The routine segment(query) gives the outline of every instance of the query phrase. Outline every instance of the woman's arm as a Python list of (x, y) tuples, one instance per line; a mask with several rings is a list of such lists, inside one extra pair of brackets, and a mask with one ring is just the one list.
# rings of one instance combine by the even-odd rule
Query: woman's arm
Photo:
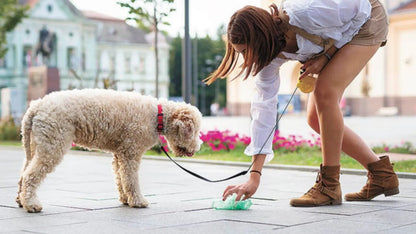
[(325, 53), (320, 56), (316, 57), (307, 61), (299, 68), (305, 71), (300, 75), (299, 79), (302, 79), (309, 74), (319, 74), (326, 65), (332, 58), (336, 53), (339, 50), (334, 46), (330, 47)]
[[(252, 161), (254, 162), (250, 172), (250, 180), (252, 180), (256, 182), (258, 181), (258, 185), (260, 182), (260, 178), (262, 174), (262, 170), (265, 162), (266, 156), (265, 154), (257, 154), (259, 155), (254, 155)], [(252, 194), (249, 195), (250, 198)], [(247, 198), (244, 199), (247, 199), (248, 197)], [(253, 193), (254, 195), (254, 192)]]
[(261, 174), (263, 166), (265, 161), (266, 155), (264, 154), (260, 154), (258, 155), (254, 155), (252, 161), (253, 159), (254, 163), (251, 169), (249, 178), (245, 183), (238, 185), (234, 185), (228, 186), (225, 190), (223, 194), (223, 200), (226, 200), (227, 197), (235, 193), (237, 194), (236, 201), (240, 201), (241, 199), (245, 200), (251, 197), (257, 190), (260, 184)]
[(262, 168), (266, 160), (270, 160), (273, 156), (272, 141), (274, 137), (269, 137), (270, 131), (273, 131), (276, 123), (277, 103), (277, 97), (280, 81), (278, 72), (279, 68), (286, 60), (280, 58), (276, 58), (267, 66), (263, 70), (259, 72), (256, 78), (255, 87), (256, 91), (251, 104), (252, 123), (251, 124), (251, 141), (244, 153), (252, 156), (253, 165), (250, 173), (249, 178), (246, 182), (239, 185), (231, 185), (226, 188), (223, 194), (223, 201), (230, 195), (235, 193), (237, 194), (236, 201), (239, 201), (242, 197), (244, 195), (243, 199), (248, 199), (256, 192), (260, 182)]

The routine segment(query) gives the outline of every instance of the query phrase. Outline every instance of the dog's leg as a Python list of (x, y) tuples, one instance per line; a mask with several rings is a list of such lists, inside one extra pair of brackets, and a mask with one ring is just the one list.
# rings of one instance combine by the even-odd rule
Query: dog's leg
[(52, 172), (57, 164), (61, 161), (63, 155), (59, 154), (52, 155), (50, 152), (53, 152), (52, 147), (48, 148), (45, 148), (41, 150), (36, 149), (36, 154), (27, 167), (22, 176), (22, 185), (21, 192), (19, 195), (21, 204), (24, 209), (31, 213), (36, 213), (42, 211), (42, 206), (37, 197), (37, 189), (48, 173)]
[(118, 159), (120, 156), (115, 154), (113, 158), (113, 162), (112, 163), (114, 171), (116, 178), (116, 182), (117, 188), (119, 192), (119, 199), (124, 205), (128, 205), (128, 201), (127, 196), (124, 192), (121, 179), (120, 171), (120, 167)]
[(26, 157), (24, 160), (23, 169), (22, 167), (20, 178), (18, 182), (18, 197), (17, 195), (16, 201), (20, 208), (21, 207), (22, 207), (20, 196), (22, 189), (22, 178), (23, 174), (26, 170), (28, 166), (32, 160), (35, 154), (34, 150), (35, 148), (35, 144), (31, 143), (31, 145), (30, 149), (25, 149), (29, 151), (31, 151), (26, 153)]
[(128, 203), (129, 207), (136, 207), (140, 208), (148, 206), (148, 202), (141, 193), (139, 185), (138, 169), (140, 164), (141, 155), (135, 158), (131, 157), (127, 157), (119, 158), (118, 160), (120, 168), (119, 169), (122, 184), (124, 193), (127, 195)]

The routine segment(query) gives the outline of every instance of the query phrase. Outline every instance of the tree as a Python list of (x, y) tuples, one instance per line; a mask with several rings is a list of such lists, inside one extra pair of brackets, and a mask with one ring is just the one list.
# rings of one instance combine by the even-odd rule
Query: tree
[(168, 16), (168, 14), (176, 10), (175, 8), (171, 8), (170, 6), (175, 0), (144, 0), (142, 1), (130, 0), (126, 2), (117, 2), (120, 6), (128, 9), (129, 17), (125, 20), (134, 20), (138, 26), (146, 31), (154, 31), (155, 35), (154, 42), (155, 64), (156, 68), (155, 81), (156, 85), (155, 96), (158, 97), (159, 95), (158, 89), (159, 77), (159, 70), (158, 47), (158, 40), (159, 28), (160, 24), (171, 25), (163, 19)]
[[(198, 84), (198, 93), (192, 95), (198, 95), (199, 103), (195, 103), (204, 115), (209, 114), (209, 107), (211, 103), (215, 102), (219, 103), (220, 107), (225, 107), (226, 103), (226, 80), (219, 80), (209, 86), (202, 83), (202, 80), (217, 68), (225, 52), (225, 44), (221, 36), (225, 34), (225, 28), (223, 26), (218, 29), (217, 38), (214, 40), (208, 36), (201, 38), (193, 38), (193, 45), (196, 40), (197, 48), (197, 59), (196, 57), (198, 71), (196, 72), (197, 76), (193, 81), (197, 80)], [(181, 96), (182, 59), (181, 61), (182, 53), (181, 48), (183, 39), (178, 35), (170, 43), (169, 65), (170, 85), (169, 94), (172, 96)]]
[(7, 51), (6, 44), (7, 46), (6, 34), (11, 31), (21, 22), (24, 17), (28, 17), (26, 13), (30, 6), (19, 5), (17, 0), (2, 0), (0, 7), (0, 58), (3, 58)]
[(182, 39), (178, 33), (177, 37), (173, 38), (171, 42), (170, 41), (169, 63), (169, 75), (170, 79), (169, 86), (169, 96), (182, 96), (182, 48)]

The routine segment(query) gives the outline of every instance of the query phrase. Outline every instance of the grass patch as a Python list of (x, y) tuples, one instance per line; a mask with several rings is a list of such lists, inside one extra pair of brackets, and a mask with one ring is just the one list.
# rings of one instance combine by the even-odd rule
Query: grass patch
[(22, 146), (22, 142), (20, 141), (0, 141), (0, 145), (3, 146)]
[[(309, 166), (314, 166), (318, 167), (322, 161), (322, 153), (317, 147), (304, 147), (292, 152), (283, 150), (282, 151), (276, 150), (274, 159), (269, 163), (275, 164)], [(244, 152), (245, 146), (237, 145), (235, 149), (230, 151), (213, 151), (207, 146), (203, 145), (200, 151), (191, 158), (196, 159), (213, 160), (222, 161), (245, 162), (251, 162), (251, 157), (245, 155)], [(410, 160), (406, 161), (398, 161), (394, 163), (394, 168), (396, 172), (409, 172), (416, 173), (416, 160)], [(365, 169), (363, 166), (349, 156), (342, 154), (340, 161), (342, 168), (355, 169)], [(146, 155), (153, 155), (164, 156), (164, 154), (156, 151), (148, 151)]]

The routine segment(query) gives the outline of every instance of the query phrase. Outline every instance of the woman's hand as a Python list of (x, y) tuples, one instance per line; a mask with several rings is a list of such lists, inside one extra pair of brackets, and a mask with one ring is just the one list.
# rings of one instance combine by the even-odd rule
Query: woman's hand
[(300, 75), (299, 79), (301, 79), (305, 77), (309, 74), (319, 74), (329, 61), (327, 57), (324, 55), (322, 55), (315, 58), (309, 60), (302, 65), (300, 69), (301, 69), (305, 71)]
[(260, 182), (260, 175), (256, 173), (251, 173), (250, 178), (249, 180), (242, 184), (238, 185), (234, 185), (228, 186), (225, 190), (223, 194), (223, 201), (225, 201), (228, 196), (233, 194), (236, 193), (237, 195), (235, 201), (240, 201), (243, 195), (244, 195), (243, 201), (251, 197), (256, 191), (259, 186)]

